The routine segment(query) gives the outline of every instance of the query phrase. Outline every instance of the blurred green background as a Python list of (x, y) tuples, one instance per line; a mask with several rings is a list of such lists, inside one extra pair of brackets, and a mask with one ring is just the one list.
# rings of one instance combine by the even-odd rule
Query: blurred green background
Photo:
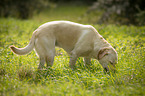
[[(57, 14), (56, 19), (64, 19), (69, 20), (66, 13), (67, 9), (68, 8), (72, 8), (72, 11), (77, 11), (79, 12), (74, 15), (74, 18), (78, 17), (80, 21), (86, 20), (87, 17), (87, 21), (83, 21), (87, 23), (98, 24), (107, 23), (123, 24), (130, 25), (128, 24), (139, 25), (144, 25), (145, 17), (145, 5), (144, 7), (145, 1), (143, 0), (1, 0), (0, 3), (0, 16), (3, 17), (13, 17), (21, 19), (29, 19), (33, 18), (37, 15), (43, 12), (46, 15), (48, 15), (48, 17), (52, 15), (50, 11), (60, 10), (59, 9), (60, 5), (62, 7), (63, 5), (64, 9), (63, 12), (56, 13)], [(63, 15), (64, 13), (64, 18), (59, 18), (59, 15)], [(84, 7), (84, 9), (83, 10), (79, 10), (80, 7)], [(65, 7), (68, 6), (67, 8)]]

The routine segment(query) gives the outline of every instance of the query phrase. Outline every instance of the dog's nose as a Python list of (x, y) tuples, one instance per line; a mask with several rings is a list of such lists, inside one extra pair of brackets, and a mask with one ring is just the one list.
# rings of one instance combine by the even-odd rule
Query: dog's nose
[(106, 72), (110, 71), (106, 68), (104, 68), (104, 71)]
[(104, 68), (104, 72), (106, 73), (110, 73), (110, 71), (114, 73), (118, 72), (117, 71), (116, 69), (108, 70), (110, 69)]

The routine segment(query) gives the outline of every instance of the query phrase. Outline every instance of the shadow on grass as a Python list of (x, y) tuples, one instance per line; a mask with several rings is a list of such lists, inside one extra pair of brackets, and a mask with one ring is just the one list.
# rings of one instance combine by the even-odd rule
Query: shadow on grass
[[(100, 75), (98, 76), (103, 76), (105, 75), (101, 68), (96, 66), (93, 64), (90, 66), (85, 66), (81, 64), (77, 64), (75, 69), (73, 71), (71, 68), (67, 67), (61, 68), (62, 69), (58, 68), (45, 68), (41, 70), (36, 69), (34, 70), (30, 69), (32, 68), (23, 67), (23, 66), (19, 69), (17, 75), (18, 73), (18, 77), (21, 81), (24, 80), (28, 81), (30, 83), (36, 83), (36, 84), (40, 82), (42, 83), (43, 82), (45, 83), (51, 81), (55, 81), (53, 82), (58, 81), (58, 82), (63, 81), (68, 81), (77, 82), (75, 81), (81, 79), (82, 81), (87, 79), (85, 78), (90, 78), (87, 75), (98, 77), (96, 76)], [(75, 79), (76, 78), (78, 79)]]
[(25, 67), (22, 66), (22, 68), (21, 66), (17, 73), (20, 80), (22, 81), (23, 80), (27, 80), (33, 78), (34, 78), (35, 73), (34, 70), (33, 70), (29, 68)]
[(4, 68), (0, 68), (0, 76), (4, 76), (6, 74), (6, 70)]

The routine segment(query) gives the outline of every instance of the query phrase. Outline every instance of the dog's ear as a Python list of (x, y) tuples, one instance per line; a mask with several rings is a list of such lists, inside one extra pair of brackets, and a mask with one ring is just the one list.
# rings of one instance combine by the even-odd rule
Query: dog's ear
[(108, 47), (103, 47), (105, 48), (101, 48), (98, 53), (98, 60), (99, 60), (105, 56), (106, 55), (108, 55), (109, 51), (110, 48)]

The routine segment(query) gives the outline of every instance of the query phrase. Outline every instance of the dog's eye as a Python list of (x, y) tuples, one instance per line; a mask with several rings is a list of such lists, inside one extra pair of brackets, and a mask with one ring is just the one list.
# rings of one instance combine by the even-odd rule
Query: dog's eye
[(109, 55), (110, 54), (105, 54), (105, 56)]
[(110, 64), (114, 64), (112, 63), (114, 62), (110, 61), (109, 60)]

